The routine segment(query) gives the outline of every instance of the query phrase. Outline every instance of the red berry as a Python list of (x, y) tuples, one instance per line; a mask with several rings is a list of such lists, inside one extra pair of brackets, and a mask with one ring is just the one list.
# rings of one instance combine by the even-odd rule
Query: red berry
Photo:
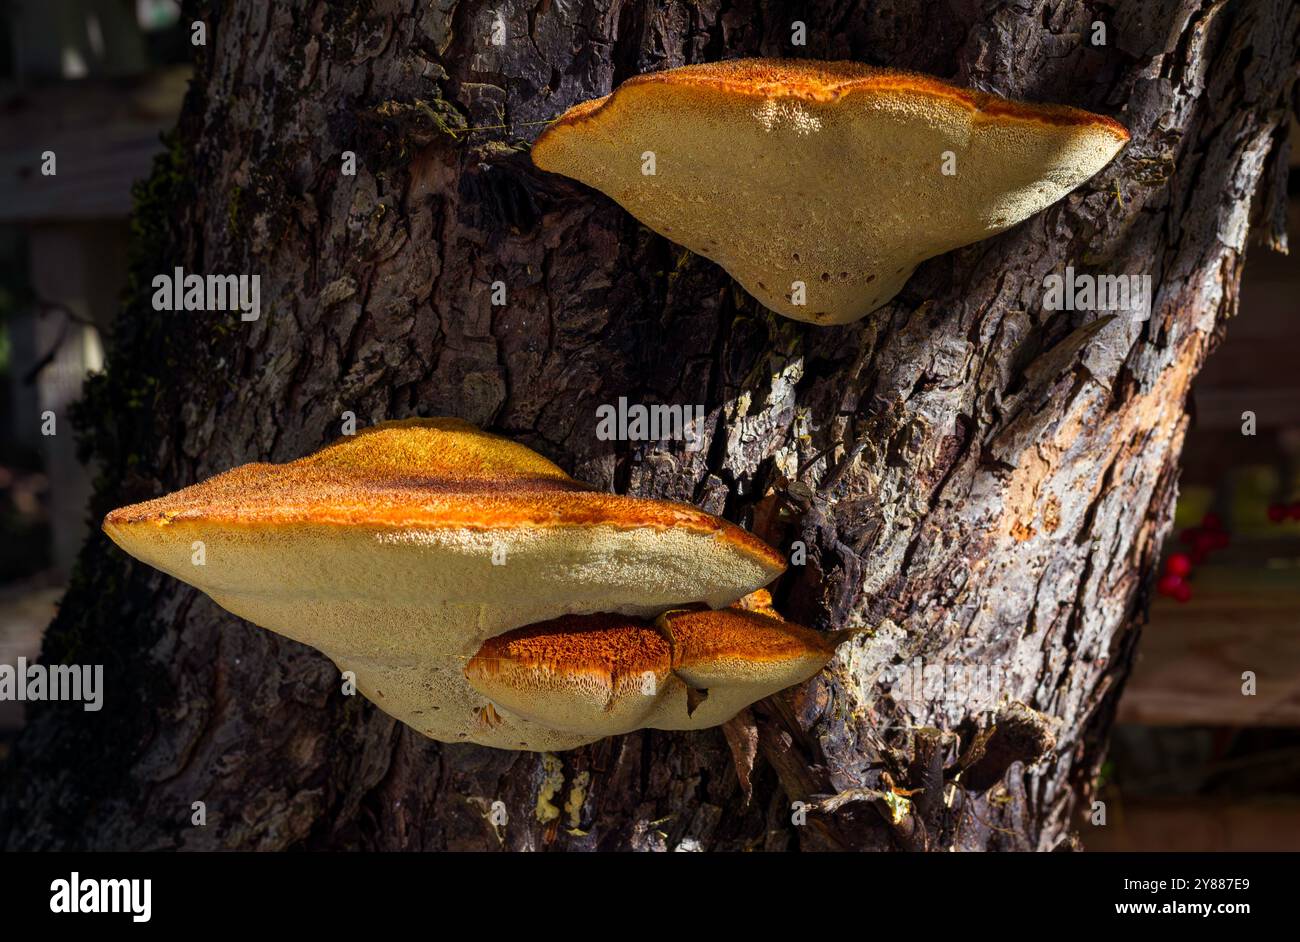
[(1213, 531), (1218, 531), (1222, 529), (1222, 520), (1218, 514), (1211, 512), (1204, 515), (1201, 523), (1202, 529)]
[(1170, 555), (1166, 561), (1165, 568), (1166, 574), (1178, 577), (1185, 577), (1192, 571), (1192, 563), (1190, 557), (1183, 553), (1175, 553)]
[(1187, 528), (1180, 532), (1179, 537), (1179, 541), (1189, 546), (1195, 544), (1197, 538), (1200, 534), (1199, 528)]
[(1186, 603), (1191, 599), (1192, 595), (1191, 586), (1184, 582), (1177, 586), (1173, 591), (1173, 598), (1180, 603)]
[(1292, 520), (1300, 521), (1300, 501), (1295, 501), (1290, 504), (1289, 509), (1289, 515)]
[(1193, 565), (1200, 565), (1204, 563), (1208, 556), (1208, 551), (1197, 547), (1190, 554)]
[(1215, 544), (1216, 542), (1213, 534), (1202, 532), (1196, 538), (1194, 542), (1194, 550), (1203, 552), (1205, 554), (1216, 548)]
[(1210, 534), (1212, 543), (1212, 549), (1217, 550), (1227, 548), (1230, 542), (1229, 535), (1224, 531), (1219, 530)]
[(1287, 519), (1289, 511), (1287, 506), (1279, 503), (1269, 504), (1267, 511), (1268, 519), (1274, 523), (1280, 523)]
[(1162, 595), (1173, 597), (1179, 588), (1186, 585), (1182, 577), (1174, 574), (1166, 574), (1157, 582), (1157, 592)]

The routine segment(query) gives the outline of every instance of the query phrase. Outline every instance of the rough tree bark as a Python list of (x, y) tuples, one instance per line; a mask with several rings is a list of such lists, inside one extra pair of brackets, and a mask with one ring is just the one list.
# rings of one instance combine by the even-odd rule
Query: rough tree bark
[[(193, 11), (210, 29), (178, 130), (138, 200), (131, 288), (114, 335), (107, 373), (91, 381), (80, 415), (87, 451), (103, 468), (91, 512), (156, 495), (248, 460), (291, 460), (338, 436), (345, 409), (365, 423), (411, 415), (456, 414), (531, 445), (580, 478), (620, 492), (685, 500), (748, 525), (779, 547), (805, 542), (809, 558), (776, 586), (786, 615), (821, 629), (868, 626), (816, 681), (758, 704), (723, 732), (637, 733), (552, 757), (432, 743), (340, 689), (324, 656), (230, 617), (202, 595), (91, 538), (43, 651), (47, 662), (105, 663), (109, 703), (99, 715), (58, 703), (33, 709), (0, 797), (0, 843), (9, 847), (228, 848), (1051, 848), (1068, 845), (1102, 758), (1115, 703), (1135, 648), (1152, 564), (1171, 515), (1192, 379), (1234, 309), (1251, 213), (1275, 243), (1285, 176), (1284, 132), (1300, 42), (1300, 11), (1291, 0), (1162, 0), (1117, 4), (923, 0), (802, 4), (743, 0), (370, 1), (345, 11), (322, 2), (238, 0)], [(761, 310), (715, 266), (650, 233), (604, 196), (532, 168), (525, 151), (545, 120), (639, 72), (725, 57), (797, 55), (912, 68), (1013, 97), (1067, 103), (1119, 117), (1134, 140), (1103, 173), (1062, 202), (1001, 236), (925, 263), (894, 303), (857, 325), (822, 330)], [(594, 410), (616, 400), (706, 404), (709, 440), (704, 451), (596, 442)], [(1151, 274), (1156, 290), (1150, 321), (1043, 311), (1043, 277), (1070, 264), (1091, 272)], [(179, 265), (187, 271), (261, 273), (263, 317), (154, 313), (149, 278)], [(991, 740), (988, 716), (961, 700), (909, 697), (887, 668), (914, 660), (1005, 670), (1007, 707)], [(922, 790), (896, 825), (878, 796), (892, 787)], [(808, 46), (789, 46), (793, 20), (807, 23)], [(509, 306), (490, 306), (494, 280), (509, 286)], [(502, 800), (510, 823), (495, 828), (485, 811)], [(190, 826), (192, 802), (206, 802), (208, 826)], [(340, 174), (341, 151), (357, 153), (357, 176)], [(792, 801), (809, 803), (806, 826), (792, 824)], [(1106, 23), (1106, 46), (1091, 45), (1092, 22)], [(489, 41), (500, 10), (507, 42)]]

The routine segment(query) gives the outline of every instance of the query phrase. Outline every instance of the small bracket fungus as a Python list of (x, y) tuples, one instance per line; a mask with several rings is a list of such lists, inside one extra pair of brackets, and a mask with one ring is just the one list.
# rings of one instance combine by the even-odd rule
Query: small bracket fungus
[[(788, 317), (820, 324), (851, 323), (890, 301), (921, 261), (1005, 230), (1063, 197), (1106, 165), (1130, 137), (1122, 126), (1108, 118), (1069, 107), (1020, 103), (948, 84), (932, 77), (847, 62), (748, 59), (689, 66), (630, 78), (609, 96), (574, 106), (546, 129), (531, 149), (537, 167), (570, 176), (607, 194), (653, 230), (718, 263), (764, 305)], [(639, 156), (649, 150), (657, 156), (656, 174), (643, 175)], [(795, 298), (788, 286), (803, 283), (807, 297)]]
[(830, 660), (835, 648), (831, 639), (740, 602), (727, 609), (671, 610), (653, 621), (611, 614), (568, 616), (488, 638), (464, 670), (474, 689), (511, 712), (550, 728), (590, 736), (614, 735), (642, 728), (693, 730), (723, 724), (752, 702), (812, 677)]
[[(582, 677), (566, 681), (577, 694), (573, 705), (520, 704), (507, 693), (489, 700), (466, 679), (465, 666), (490, 638), (529, 625), (574, 615), (590, 635), (566, 641), (577, 651), (600, 651), (604, 632), (617, 626), (612, 677), (622, 678), (623, 664), (657, 663), (659, 689), (669, 691), (683, 682), (720, 683), (718, 700), (676, 728), (693, 728), (723, 721), (755, 690), (770, 692), (816, 671), (805, 657), (795, 669), (768, 668), (748, 676), (721, 629), (713, 649), (690, 626), (718, 613), (701, 612), (683, 624), (675, 609), (727, 606), (781, 574), (785, 560), (769, 546), (744, 530), (689, 505), (606, 494), (581, 483), (527, 448), (450, 418), (385, 422), (288, 464), (248, 464), (164, 497), (115, 510), (104, 521), (104, 531), (128, 553), (200, 589), (224, 608), (263, 627), (317, 648), (355, 676), (358, 690), (393, 716), (434, 739), (545, 751), (569, 748), (638, 725), (620, 712), (596, 722), (550, 722), (555, 716), (598, 714), (610, 699), (585, 701)], [(669, 637), (646, 623), (639, 632), (625, 626), (629, 616), (652, 620), (668, 612)], [(765, 623), (749, 630), (753, 645), (779, 628)], [(205, 545), (205, 566), (191, 565), (194, 541)], [(712, 651), (714, 661), (681, 659), (686, 651)], [(729, 614), (720, 627), (740, 624)]]

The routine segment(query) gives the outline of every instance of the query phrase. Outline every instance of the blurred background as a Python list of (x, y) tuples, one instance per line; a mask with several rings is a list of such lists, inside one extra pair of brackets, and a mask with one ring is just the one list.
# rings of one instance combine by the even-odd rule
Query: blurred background
[[(189, 78), (189, 36), (177, 3), (167, 0), (0, 0), (0, 662), (15, 663), (18, 656), (33, 658), (86, 531), (86, 505), (95, 471), (78, 462), (67, 406), (77, 398), (86, 373), (101, 368), (102, 350), (124, 284), (132, 182), (147, 175), (162, 132), (174, 125)], [(22, 704), (0, 700), (0, 754), (6, 751), (23, 719)], [(55, 413), (57, 435), (42, 434), (43, 413)], [(54, 151), (56, 175), (42, 176), (44, 152)]]
[[(1182, 494), (1134, 674), (1126, 690), (1103, 779), (1107, 827), (1080, 826), (1089, 850), (1281, 850), (1300, 846), (1300, 600), (1300, 266), (1294, 258), (1251, 247), (1238, 316), (1195, 384), (1193, 425), (1184, 456)], [(174, 0), (0, 0), (0, 664), (35, 658), (88, 525), (85, 508), (95, 470), (81, 465), (66, 417), (87, 373), (98, 369), (124, 279), (132, 183), (146, 175), (163, 133), (175, 123), (188, 80), (189, 31)], [(1300, 252), (1300, 136), (1293, 125), (1289, 233)], [(0, 701), (0, 761), (7, 754), (23, 722), (23, 704)], [(78, 155), (51, 177), (41, 175), (45, 151)], [(1257, 673), (1258, 695), (1242, 696), (1241, 664)], [(1245, 411), (1255, 413), (1256, 435), (1242, 435)], [(47, 412), (55, 414), (57, 435), (42, 434)]]

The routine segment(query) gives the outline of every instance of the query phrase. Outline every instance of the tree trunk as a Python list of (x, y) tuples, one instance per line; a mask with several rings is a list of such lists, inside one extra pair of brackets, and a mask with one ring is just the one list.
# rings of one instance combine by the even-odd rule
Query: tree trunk
[[(230, 616), (197, 591), (124, 556), (98, 534), (91, 538), (43, 650), (46, 662), (104, 663), (108, 703), (97, 715), (70, 703), (34, 706), (0, 794), (0, 846), (101, 848), (1046, 849), (1072, 844), (1102, 759), (1118, 696), (1134, 653), (1154, 561), (1171, 519), (1191, 381), (1233, 311), (1251, 217), (1276, 244), (1286, 173), (1285, 126), (1300, 45), (1300, 10), (1292, 0), (1157, 0), (1118, 4), (922, 0), (808, 4), (719, 0), (365, 3), (348, 12), (320, 2), (238, 0), (198, 11), (209, 30), (179, 127), (138, 198), (130, 291), (114, 333), (107, 373), (92, 379), (78, 416), (87, 453), (101, 464), (93, 517), (252, 460), (292, 460), (339, 436), (344, 411), (364, 424), (413, 415), (457, 415), (531, 446), (583, 480), (622, 493), (684, 500), (747, 525), (782, 550), (808, 554), (773, 589), (784, 615), (819, 629), (867, 626), (814, 681), (755, 705), (725, 728), (696, 733), (638, 732), (554, 756), (434, 743), (341, 689), (325, 656)], [(640, 72), (741, 55), (845, 58), (926, 72), (1012, 97), (1069, 104), (1118, 117), (1133, 140), (1104, 172), (1064, 200), (1001, 236), (925, 262), (893, 303), (855, 325), (820, 329), (761, 309), (716, 266), (649, 232), (603, 195), (531, 167), (526, 148), (546, 120)], [(619, 399), (705, 405), (705, 449), (596, 441), (595, 408)], [(261, 274), (262, 317), (152, 311), (149, 281), (174, 269)], [(1044, 278), (1069, 266), (1095, 273), (1151, 275), (1151, 318), (1044, 310)], [(917, 685), (917, 667), (962, 672)], [(794, 20), (807, 23), (807, 46), (790, 46)], [(491, 305), (492, 282), (507, 285), (508, 305)], [(356, 152), (356, 176), (341, 173), (343, 151)], [(491, 42), (499, 10), (505, 43)]]

